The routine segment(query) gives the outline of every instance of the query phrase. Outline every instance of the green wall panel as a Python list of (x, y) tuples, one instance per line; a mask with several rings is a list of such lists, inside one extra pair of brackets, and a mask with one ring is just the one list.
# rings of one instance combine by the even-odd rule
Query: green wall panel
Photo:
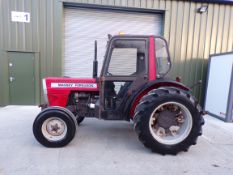
[[(36, 100), (38, 104), (43, 98), (41, 84), (40, 80), (44, 77), (49, 76), (62, 76), (62, 66), (63, 59), (62, 57), (63, 43), (62, 39), (64, 26), (63, 25), (63, 2), (71, 2), (128, 7), (144, 8), (165, 10), (164, 25), (164, 36), (168, 41), (173, 63), (173, 67), (170, 74), (172, 77), (181, 76), (185, 84), (189, 86), (200, 79), (205, 80), (206, 70), (209, 54), (225, 52), (233, 50), (233, 5), (215, 4), (205, 4), (188, 1), (154, 0), (63, 0), (0, 0), (0, 105), (6, 105), (9, 101), (9, 93), (7, 61), (7, 51), (32, 52), (36, 54), (37, 78)], [(10, 11), (23, 11), (31, 13), (31, 23), (21, 23), (11, 22)], [(194, 88), (195, 94), (200, 100), (203, 96), (204, 83), (201, 88)], [(198, 14), (197, 9), (203, 5), (208, 5), (208, 13)]]

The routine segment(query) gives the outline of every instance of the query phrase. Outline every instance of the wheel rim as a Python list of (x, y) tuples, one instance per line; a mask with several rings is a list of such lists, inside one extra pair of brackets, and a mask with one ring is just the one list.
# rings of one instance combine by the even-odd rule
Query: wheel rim
[(47, 119), (43, 122), (43, 123), (41, 128), (43, 136), (48, 140), (51, 141), (59, 141), (63, 139), (66, 136), (67, 132), (67, 126), (65, 122), (61, 119), (57, 117), (51, 117)]
[(193, 123), (192, 116), (189, 110), (185, 106), (180, 103), (176, 102), (167, 102), (162, 104), (155, 108), (150, 117), (149, 124), (150, 133), (151, 133), (154, 138), (155, 139), (160, 143), (168, 145), (172, 145), (177, 144), (181, 142), (186, 139), (191, 131)]

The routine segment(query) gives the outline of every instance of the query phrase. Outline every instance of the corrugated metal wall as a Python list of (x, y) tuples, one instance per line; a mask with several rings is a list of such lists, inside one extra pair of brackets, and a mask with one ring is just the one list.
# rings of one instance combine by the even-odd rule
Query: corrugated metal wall
[[(98, 4), (127, 7), (132, 7), (156, 9), (160, 9), (165, 10), (164, 35), (168, 41), (173, 62), (173, 68), (171, 73), (172, 77), (179, 76), (183, 77), (184, 83), (190, 86), (195, 82), (201, 79), (205, 80), (207, 61), (209, 54), (231, 51), (233, 50), (233, 5), (204, 4), (186, 1), (150, 0), (73, 0), (68, 2), (72, 2)], [(49, 75), (61, 75), (62, 65), (62, 44), (63, 24), (63, 2), (59, 0), (0, 0), (0, 90), (0, 105), (7, 104), (9, 95), (8, 88), (7, 51), (18, 51), (35, 52), (38, 56), (39, 71), (38, 80)], [(13, 23), (10, 19), (10, 13), (13, 10), (31, 12), (31, 23)], [(197, 9), (203, 5), (208, 5), (208, 13), (198, 14)], [(196, 87), (194, 93), (200, 98), (204, 94)]]
[[(41, 79), (46, 76), (61, 76), (62, 50), (62, 28), (63, 5), (61, 1), (45, 0), (0, 0), (0, 43), (1, 41), (0, 50), (0, 105), (4, 105), (9, 103), (9, 95), (8, 72), (7, 51), (34, 52), (37, 60), (38, 73), (35, 77), (38, 79), (36, 89), (37, 94), (36, 97), (36, 101), (39, 103), (43, 96), (40, 92), (42, 91), (41, 84)], [(11, 11), (20, 11), (29, 12), (31, 15), (31, 23), (21, 23), (11, 22)]]

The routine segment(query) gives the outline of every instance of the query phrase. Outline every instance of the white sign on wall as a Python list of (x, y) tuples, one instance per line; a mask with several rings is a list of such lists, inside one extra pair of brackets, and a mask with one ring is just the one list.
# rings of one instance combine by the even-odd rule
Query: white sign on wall
[(11, 21), (16, 22), (21, 22), (30, 23), (30, 13), (26, 12), (11, 11)]

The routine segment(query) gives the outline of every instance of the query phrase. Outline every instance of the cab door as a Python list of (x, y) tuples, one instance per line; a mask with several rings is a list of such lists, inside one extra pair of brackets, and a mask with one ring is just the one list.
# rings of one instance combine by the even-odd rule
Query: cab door
[(104, 64), (100, 79), (101, 86), (100, 103), (100, 116), (104, 119), (115, 120), (119, 119), (120, 121), (128, 117), (123, 115), (125, 105), (130, 96), (142, 85), (148, 80), (147, 70), (148, 68), (148, 54), (147, 50), (148, 46), (148, 39), (143, 37), (139, 38), (127, 37), (114, 37), (110, 41)]

